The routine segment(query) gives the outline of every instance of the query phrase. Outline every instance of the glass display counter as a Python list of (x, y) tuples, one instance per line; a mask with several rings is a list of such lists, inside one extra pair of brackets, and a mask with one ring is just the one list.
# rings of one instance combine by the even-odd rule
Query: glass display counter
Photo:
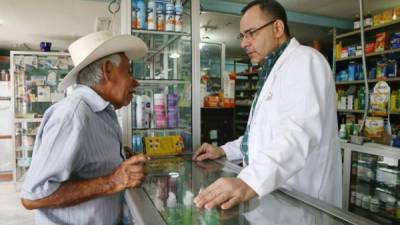
[(239, 166), (223, 160), (200, 162), (193, 162), (189, 156), (155, 159), (145, 164), (147, 177), (141, 188), (130, 189), (125, 192), (125, 197), (130, 214), (132, 224), (159, 225), (163, 224), (174, 225), (199, 224), (216, 225), (225, 225), (276, 224), (292, 225), (305, 224), (322, 224), (326, 225), (331, 224), (376, 224), (361, 217), (334, 207), (299, 193), (293, 193), (283, 190), (274, 192), (260, 199), (257, 198), (228, 210), (223, 210), (216, 208), (210, 210), (198, 208), (193, 204), (193, 197), (201, 190), (220, 177), (235, 177), (240, 170)]

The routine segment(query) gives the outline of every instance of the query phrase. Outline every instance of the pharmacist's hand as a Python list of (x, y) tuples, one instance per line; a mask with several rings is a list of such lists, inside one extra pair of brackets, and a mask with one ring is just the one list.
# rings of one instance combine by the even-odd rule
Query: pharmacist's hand
[(141, 154), (133, 156), (119, 165), (113, 172), (110, 177), (111, 181), (116, 187), (117, 191), (120, 191), (126, 188), (139, 186), (145, 179), (145, 173), (143, 165), (143, 162), (150, 160), (146, 155)]
[(197, 207), (204, 207), (210, 209), (221, 205), (221, 209), (228, 209), (238, 204), (249, 200), (257, 195), (255, 191), (249, 186), (239, 178), (224, 177), (217, 180), (201, 192), (195, 197), (194, 202)]
[(192, 159), (197, 161), (201, 161), (207, 159), (216, 159), (221, 157), (225, 155), (225, 153), (223, 149), (219, 147), (216, 147), (207, 143), (203, 143), (195, 152)]

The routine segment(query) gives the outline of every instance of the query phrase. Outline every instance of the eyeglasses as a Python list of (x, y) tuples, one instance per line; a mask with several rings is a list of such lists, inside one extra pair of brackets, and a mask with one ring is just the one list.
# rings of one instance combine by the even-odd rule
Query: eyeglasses
[(243, 33), (240, 33), (237, 38), (238, 38), (238, 40), (242, 41), (244, 38), (249, 39), (249, 38), (253, 38), (254, 34), (265, 27), (266, 27), (272, 24), (276, 21), (276, 20), (277, 19), (273, 20), (257, 28), (252, 30), (248, 30)]

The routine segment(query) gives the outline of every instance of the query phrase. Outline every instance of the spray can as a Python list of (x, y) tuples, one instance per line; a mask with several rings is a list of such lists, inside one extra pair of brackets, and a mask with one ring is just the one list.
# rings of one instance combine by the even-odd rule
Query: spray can
[(169, 0), (166, 4), (166, 23), (165, 30), (168, 31), (175, 31), (175, 7), (172, 1), (173, 0)]
[(136, 0), (135, 3), (136, 12), (137, 20), (137, 24), (136, 28), (139, 29), (146, 29), (146, 9), (145, 5), (144, 0)]
[(176, 0), (175, 7), (175, 31), (178, 32), (182, 32), (183, 28), (183, 17), (182, 19), (183, 13), (183, 7), (181, 1), (182, 0)]
[(164, 5), (164, 3), (160, 2), (158, 3), (157, 4), (157, 8), (156, 12), (157, 18), (157, 31), (164, 31), (165, 23)]
[(147, 29), (150, 30), (156, 30), (156, 4), (154, 0), (149, 0), (147, 6)]
[(131, 15), (132, 29), (137, 29), (137, 9), (135, 4), (136, 4), (135, 0), (132, 0), (131, 3), (132, 4), (131, 7), (132, 11), (131, 9)]

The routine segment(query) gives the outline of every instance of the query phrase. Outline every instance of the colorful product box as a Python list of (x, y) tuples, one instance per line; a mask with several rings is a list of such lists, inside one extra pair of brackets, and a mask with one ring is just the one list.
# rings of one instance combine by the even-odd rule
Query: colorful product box
[(388, 38), (388, 33), (386, 32), (380, 32), (382, 33), (377, 33), (376, 36), (375, 48), (375, 52), (382, 51), (383, 51), (387, 48)]

